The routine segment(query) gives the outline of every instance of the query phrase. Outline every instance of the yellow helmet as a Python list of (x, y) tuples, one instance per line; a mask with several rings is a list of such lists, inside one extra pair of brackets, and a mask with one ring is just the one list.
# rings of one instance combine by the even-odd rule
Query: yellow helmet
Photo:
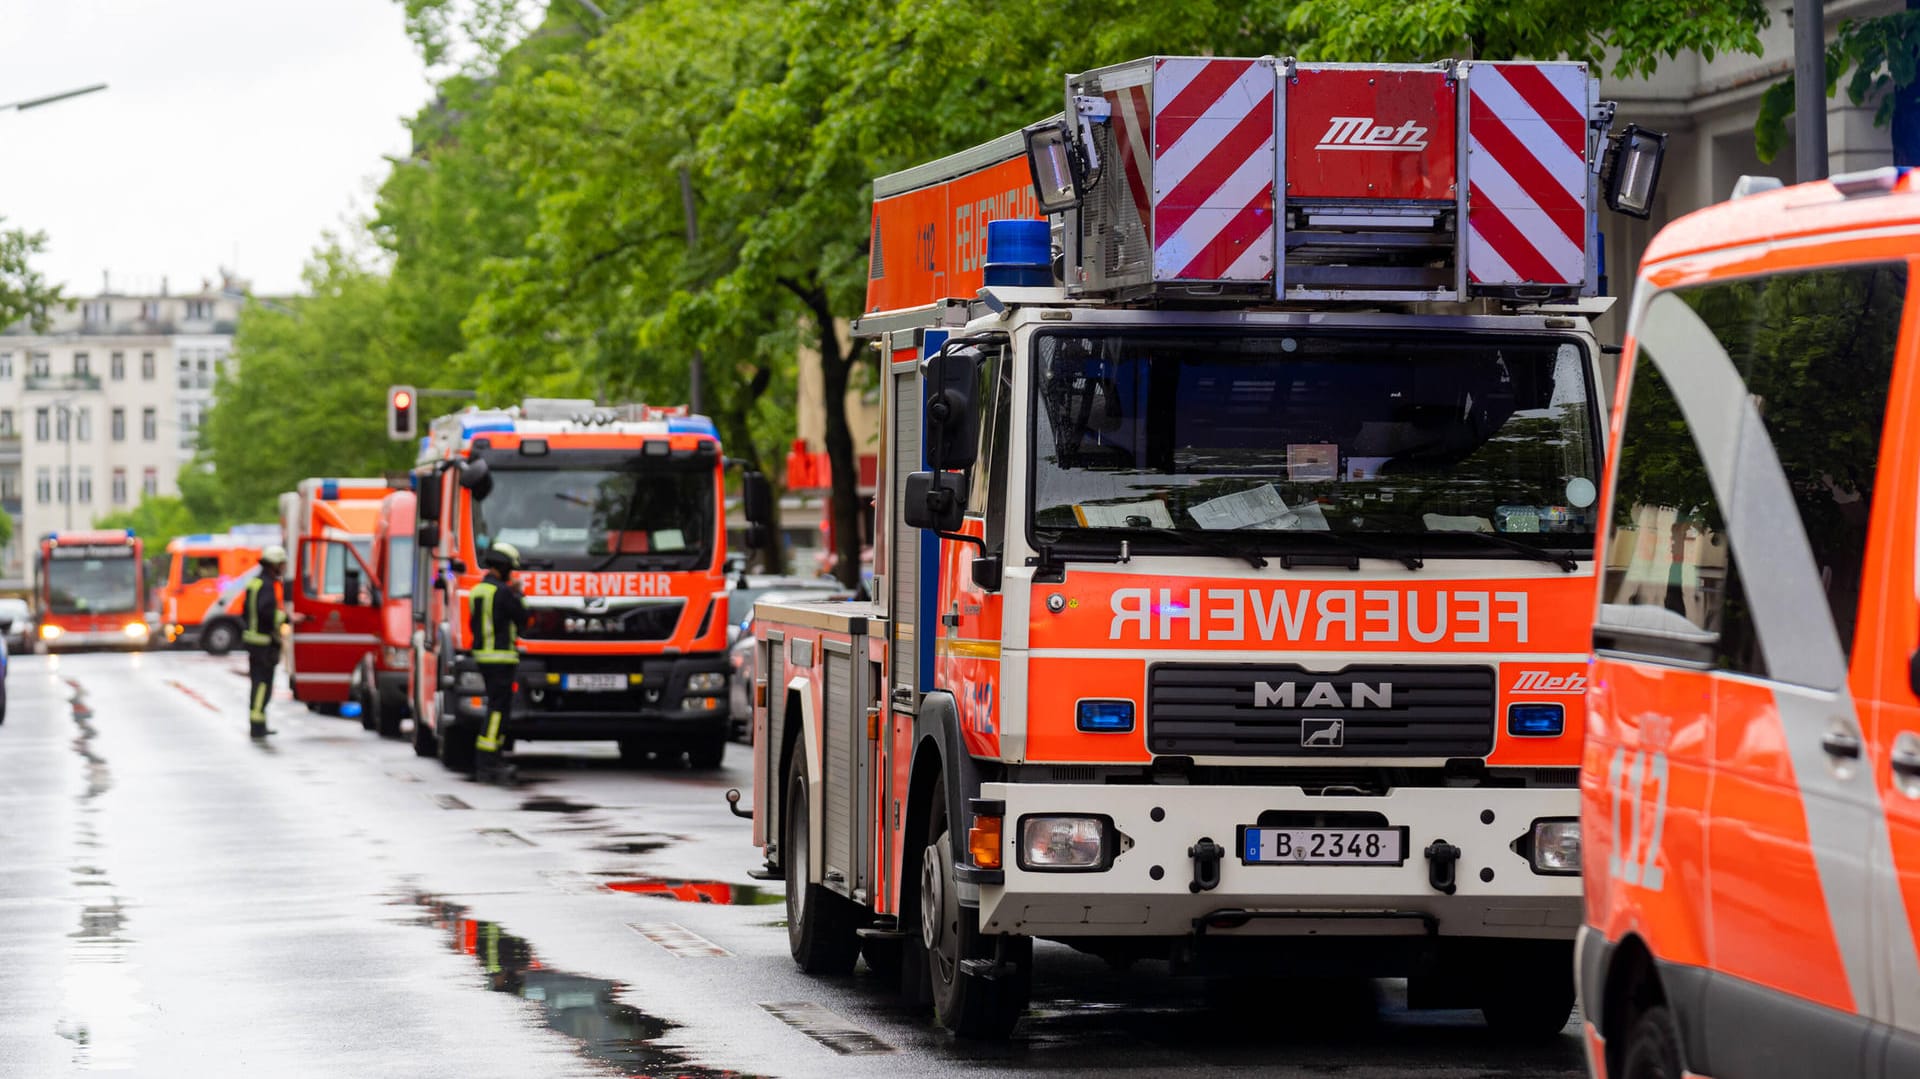
[(483, 566), (508, 571), (518, 570), (520, 563), (520, 554), (515, 546), (504, 542), (497, 542), (492, 544), (482, 556), (481, 561)]
[(284, 565), (287, 558), (287, 551), (281, 545), (271, 545), (262, 550), (260, 562), (276, 565)]

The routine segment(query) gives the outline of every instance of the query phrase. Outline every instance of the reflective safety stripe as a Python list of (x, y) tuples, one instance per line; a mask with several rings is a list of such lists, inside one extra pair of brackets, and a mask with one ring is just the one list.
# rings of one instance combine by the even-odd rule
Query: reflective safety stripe
[(497, 587), (492, 583), (484, 580), (471, 589), (470, 596), (475, 624), (474, 650), (476, 656), (497, 653), (493, 620), (493, 607)]
[(272, 640), (267, 634), (248, 631), (242, 634), (243, 643), (250, 645), (261, 646), (270, 644)]
[(476, 650), (473, 654), (476, 662), (487, 664), (510, 664), (517, 663), (520, 657), (516, 651), (490, 650)]
[(264, 724), (265, 720), (264, 710), (269, 689), (269, 685), (263, 683), (255, 686), (249, 717), (252, 722)]
[(497, 752), (501, 747), (500, 731), (502, 716), (500, 712), (494, 711), (489, 713), (488, 723), (483, 734), (476, 739), (476, 749), (485, 752)]

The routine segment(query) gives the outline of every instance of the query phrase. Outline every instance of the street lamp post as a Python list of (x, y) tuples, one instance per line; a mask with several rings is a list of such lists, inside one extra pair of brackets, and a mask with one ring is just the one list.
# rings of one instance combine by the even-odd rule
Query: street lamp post
[(108, 89), (107, 83), (98, 83), (82, 87), (63, 91), (34, 98), (0, 104), (0, 110), (26, 111), (35, 108)]

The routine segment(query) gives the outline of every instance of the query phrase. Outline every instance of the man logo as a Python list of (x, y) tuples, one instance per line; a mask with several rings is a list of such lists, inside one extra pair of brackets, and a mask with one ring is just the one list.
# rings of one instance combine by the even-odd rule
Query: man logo
[(1304, 718), (1301, 727), (1301, 745), (1305, 748), (1342, 748), (1344, 744), (1344, 720), (1336, 718)]
[(1299, 695), (1296, 682), (1272, 683), (1261, 681), (1254, 684), (1254, 707), (1308, 708), (1327, 707), (1358, 709), (1370, 707), (1392, 709), (1393, 687), (1391, 683), (1373, 683), (1355, 682), (1349, 687), (1350, 699), (1343, 699), (1338, 686), (1329, 682), (1313, 682), (1303, 697)]

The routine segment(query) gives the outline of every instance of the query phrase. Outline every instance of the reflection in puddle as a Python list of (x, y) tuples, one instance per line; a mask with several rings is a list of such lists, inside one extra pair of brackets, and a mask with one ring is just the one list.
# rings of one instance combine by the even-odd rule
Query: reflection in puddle
[(771, 891), (757, 886), (714, 881), (686, 881), (649, 878), (637, 878), (605, 882), (605, 887), (615, 891), (674, 899), (682, 902), (724, 905), (770, 905), (784, 902), (784, 893)]
[(520, 808), (526, 811), (562, 813), (578, 813), (592, 811), (601, 808), (595, 805), (573, 802), (554, 796), (539, 796), (522, 801)]
[(427, 912), (431, 925), (446, 932), (451, 948), (474, 958), (484, 973), (484, 985), (490, 990), (515, 995), (536, 1005), (540, 1019), (548, 1027), (577, 1041), (587, 1058), (614, 1066), (620, 1075), (704, 1079), (739, 1076), (735, 1072), (690, 1065), (682, 1054), (654, 1043), (677, 1026), (615, 1000), (624, 986), (618, 982), (559, 971), (541, 964), (526, 940), (502, 931), (498, 924), (468, 918), (467, 907), (418, 893), (411, 900)]
[[(79, 912), (79, 927), (71, 933), (63, 984), (63, 1005), (54, 1032), (74, 1045), (70, 1062), (81, 1070), (122, 1070), (133, 1065), (132, 1035), (135, 1016), (146, 1009), (138, 1000), (139, 984), (127, 962), (129, 942), (123, 933), (129, 917), (119, 897), (103, 897), (98, 890), (114, 887), (103, 867), (81, 862), (70, 867), (73, 885), (88, 889), (88, 897)], [(98, 848), (97, 800), (112, 787), (107, 761), (93, 749), (97, 733), (84, 689), (77, 681), (67, 680), (73, 692), (69, 707), (78, 731), (70, 746), (84, 763), (86, 784), (78, 799), (81, 807), (76, 829), (78, 844), (85, 849)]]

